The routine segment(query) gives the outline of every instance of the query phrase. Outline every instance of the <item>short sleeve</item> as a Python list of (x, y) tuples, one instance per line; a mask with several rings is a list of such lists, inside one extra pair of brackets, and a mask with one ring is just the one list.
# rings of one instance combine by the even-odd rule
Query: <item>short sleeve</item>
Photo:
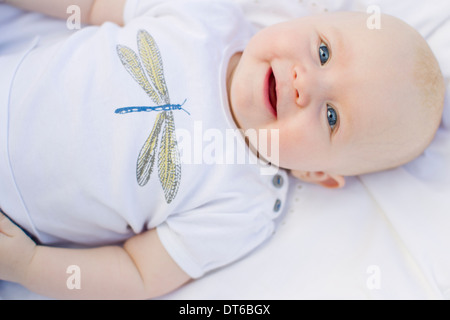
[[(214, 209), (219, 211), (220, 203), (215, 203), (194, 211), (173, 215), (157, 228), (158, 235), (165, 248), (178, 265), (193, 278), (199, 278), (209, 271), (226, 265), (243, 257), (260, 245), (273, 234), (275, 227), (275, 222), (267, 215), (263, 213), (259, 209), (246, 207), (239, 203), (235, 203), (234, 207), (240, 207), (241, 210), (233, 212), (222, 211), (214, 213)], [(225, 207), (230, 209), (233, 205), (229, 200)]]

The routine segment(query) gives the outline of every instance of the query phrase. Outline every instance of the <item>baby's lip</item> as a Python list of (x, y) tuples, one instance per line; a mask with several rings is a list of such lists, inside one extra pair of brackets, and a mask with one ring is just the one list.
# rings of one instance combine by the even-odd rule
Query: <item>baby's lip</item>
[(276, 118), (277, 116), (277, 101), (276, 78), (272, 68), (269, 68), (269, 69), (266, 75), (265, 86), (265, 96), (266, 106), (270, 113)]

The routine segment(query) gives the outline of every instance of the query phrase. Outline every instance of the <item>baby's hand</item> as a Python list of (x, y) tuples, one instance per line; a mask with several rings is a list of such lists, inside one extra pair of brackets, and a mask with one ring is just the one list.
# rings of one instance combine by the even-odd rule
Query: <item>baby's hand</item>
[(32, 259), (37, 245), (18, 227), (7, 218), (0, 210), (0, 279), (10, 281), (21, 283), (26, 277), (28, 266)]

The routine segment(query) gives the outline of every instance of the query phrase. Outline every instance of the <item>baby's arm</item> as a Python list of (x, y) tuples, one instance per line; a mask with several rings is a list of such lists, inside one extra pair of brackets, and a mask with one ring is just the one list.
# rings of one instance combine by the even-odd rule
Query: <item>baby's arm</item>
[(25, 10), (38, 12), (58, 18), (65, 19), (68, 17), (67, 8), (72, 5), (76, 5), (80, 8), (81, 14), (81, 19), (82, 23), (100, 25), (104, 22), (108, 21), (123, 25), (123, 11), (126, 0), (37, 0), (7, 0), (4, 2)]
[[(189, 280), (189, 276), (181, 270), (168, 254), (160, 242), (155, 228), (131, 238), (122, 246), (111, 246), (88, 249), (72, 249), (56, 248), (37, 245), (6, 217), (0, 213), (0, 279), (16, 282), (39, 294), (60, 299), (142, 299), (156, 297), (172, 291)], [(80, 279), (80, 289), (66, 285), (71, 275), (67, 273), (68, 267), (74, 265), (78, 267)]]

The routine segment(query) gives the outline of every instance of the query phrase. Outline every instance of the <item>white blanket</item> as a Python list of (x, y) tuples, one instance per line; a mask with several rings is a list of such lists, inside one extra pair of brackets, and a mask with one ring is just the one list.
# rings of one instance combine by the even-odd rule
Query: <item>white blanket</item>
[[(447, 96), (442, 124), (432, 145), (418, 159), (398, 169), (348, 179), (345, 189), (337, 190), (328, 190), (291, 179), (290, 202), (284, 220), (272, 240), (244, 259), (193, 282), (161, 299), (450, 299), (450, 100)], [(375, 8), (404, 20), (414, 27), (425, 37), (438, 58), (449, 90), (450, 63), (450, 0), (416, 0), (327, 0), (232, 0), (241, 3), (254, 23), (261, 27), (293, 17), (325, 11), (348, 10), (364, 11)], [(7, 299), (35, 299), (42, 298), (15, 284), (0, 281), (0, 297)]]

